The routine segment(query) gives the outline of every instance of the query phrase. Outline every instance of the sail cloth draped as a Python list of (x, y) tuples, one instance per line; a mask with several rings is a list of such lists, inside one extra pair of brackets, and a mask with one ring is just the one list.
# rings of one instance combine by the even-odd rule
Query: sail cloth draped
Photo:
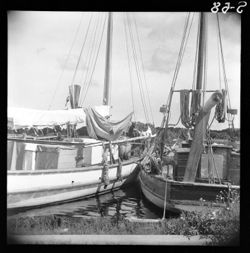
[(89, 136), (96, 139), (101, 138), (109, 141), (113, 141), (119, 138), (123, 132), (124, 131), (128, 130), (128, 128), (131, 124), (132, 116), (133, 112), (131, 113), (126, 117), (122, 120), (117, 122), (112, 122), (98, 113), (94, 108), (87, 108), (85, 109), (87, 129)]
[(196, 90), (193, 90), (192, 93), (191, 107), (189, 110), (190, 92), (190, 91), (185, 89), (180, 91), (180, 105), (181, 121), (183, 125), (187, 128), (190, 128), (195, 125), (196, 115), (199, 110), (199, 106), (201, 95), (200, 97), (200, 92)]
[[(84, 112), (83, 108), (72, 109), (66, 110), (37, 110), (33, 109), (21, 108), (8, 107), (8, 118), (13, 118), (14, 128), (16, 129), (20, 128), (39, 127), (43, 128), (46, 127), (52, 127), (56, 125), (74, 124), (81, 123), (86, 126), (86, 115)], [(96, 106), (94, 107), (97, 112), (104, 117), (109, 115), (109, 106)]]

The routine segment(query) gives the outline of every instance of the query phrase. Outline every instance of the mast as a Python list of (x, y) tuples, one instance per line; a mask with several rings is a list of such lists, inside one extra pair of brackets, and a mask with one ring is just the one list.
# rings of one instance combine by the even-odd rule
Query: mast
[[(205, 46), (206, 40), (205, 42), (206, 36), (206, 20), (205, 15), (202, 11), (200, 14), (199, 31), (199, 41), (198, 56), (197, 69), (196, 86), (196, 90), (199, 92), (197, 93), (201, 94), (202, 84), (203, 84), (204, 70), (204, 61), (205, 57), (204, 52)], [(198, 100), (197, 102), (199, 108), (201, 104), (200, 98), (202, 97), (199, 94), (198, 98)]]
[[(208, 122), (209, 114), (211, 113), (207, 113), (207, 116), (202, 119), (200, 123), (196, 122), (194, 129), (194, 138), (191, 147), (185, 172), (184, 181), (194, 181), (196, 176), (200, 177), (201, 164), (200, 160), (201, 154), (201, 145), (203, 145), (204, 133), (206, 130), (206, 126)], [(192, 98), (196, 100), (196, 110), (201, 109), (201, 94), (202, 87), (204, 79), (204, 69), (205, 51), (206, 27), (206, 20), (205, 15), (202, 11), (200, 14), (198, 36), (199, 34), (198, 49), (197, 71), (196, 82), (196, 91), (198, 93), (191, 96), (197, 96)]]
[(200, 163), (203, 150), (203, 142), (207, 128), (209, 118), (211, 110), (214, 106), (220, 102), (222, 98), (222, 93), (218, 92), (213, 93), (212, 95), (204, 105), (205, 106), (201, 107), (201, 92), (202, 86), (204, 79), (205, 55), (206, 44), (206, 23), (205, 14), (201, 12), (200, 16), (199, 31), (199, 39), (198, 56), (197, 69), (196, 90), (198, 93), (196, 104), (199, 109), (199, 113), (196, 119), (194, 130), (194, 135), (192, 143), (190, 150), (184, 177), (183, 181), (190, 182), (194, 182), (196, 177), (196, 176), (200, 177), (200, 169), (201, 165)]
[(111, 52), (112, 44), (112, 37), (113, 27), (112, 14), (113, 13), (109, 12), (108, 17), (107, 40), (106, 49), (105, 73), (104, 82), (103, 105), (109, 105), (110, 103), (110, 94), (111, 80), (110, 75), (111, 77), (111, 62), (112, 50)]

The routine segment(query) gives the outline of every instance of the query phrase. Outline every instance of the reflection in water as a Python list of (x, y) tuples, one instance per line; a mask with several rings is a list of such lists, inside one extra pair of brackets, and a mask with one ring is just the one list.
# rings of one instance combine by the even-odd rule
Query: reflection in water
[[(140, 188), (137, 184), (133, 184), (126, 187), (126, 188), (115, 191), (87, 199), (82, 200), (60, 205), (36, 209), (16, 214), (14, 215), (21, 216), (35, 216), (58, 215), (74, 217), (110, 217), (119, 218), (130, 217), (154, 219), (155, 218), (162, 218), (162, 210), (153, 205), (145, 199), (141, 192)], [(165, 215), (168, 217), (174, 214), (169, 214)]]

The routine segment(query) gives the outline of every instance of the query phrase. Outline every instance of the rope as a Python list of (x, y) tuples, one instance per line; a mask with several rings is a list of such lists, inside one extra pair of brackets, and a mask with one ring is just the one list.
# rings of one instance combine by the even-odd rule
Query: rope
[(87, 88), (87, 80), (88, 80), (92, 69), (93, 61), (96, 49), (96, 43), (97, 39), (96, 38), (97, 30), (99, 25), (100, 19), (100, 14), (96, 20), (96, 22), (94, 28), (93, 36), (92, 37), (92, 41), (88, 42), (91, 44), (91, 48), (88, 52), (88, 54), (86, 58), (86, 62), (85, 66), (87, 66), (87, 69), (84, 80), (83, 82), (84, 73), (83, 71), (81, 78), (81, 82), (84, 84), (81, 86), (85, 87), (84, 91), (82, 88), (80, 99), (81, 101), (81, 105), (83, 102), (83, 98), (86, 92)]
[(165, 185), (164, 200), (164, 208), (162, 220), (166, 219), (165, 218), (166, 210), (166, 205), (167, 199), (166, 201), (167, 191), (167, 179)]
[[(185, 23), (184, 30), (182, 37), (182, 39), (180, 49), (178, 53), (178, 56), (176, 65), (172, 81), (171, 86), (170, 92), (166, 103), (167, 106), (166, 111), (164, 114), (164, 116), (161, 125), (162, 128), (166, 128), (166, 126), (168, 119), (166, 119), (166, 114), (170, 112), (170, 106), (172, 98), (172, 94), (174, 90), (177, 78), (182, 60), (183, 56), (182, 56), (186, 38), (187, 38), (186, 33), (187, 35), (187, 29), (190, 17), (190, 13), (188, 13), (186, 17)], [(190, 32), (191, 26), (190, 24), (189, 32)]]
[[(184, 31), (182, 38), (181, 46), (178, 54), (178, 57), (175, 70), (174, 73), (174, 75), (172, 81), (171, 88), (174, 89), (177, 77), (180, 67), (182, 60), (183, 49), (185, 44), (186, 37), (188, 24), (189, 22), (190, 17), (190, 13), (187, 14), (189, 15), (187, 15), (185, 24)], [(169, 101), (169, 97), (167, 103), (167, 105)]]
[(168, 126), (177, 126), (179, 123), (181, 119), (181, 114), (177, 122), (178, 123), (172, 124), (168, 124)]
[(122, 163), (120, 158), (118, 158), (118, 161), (117, 174), (116, 176), (118, 181), (122, 181)]
[(148, 90), (148, 86), (146, 80), (145, 74), (145, 70), (143, 62), (142, 52), (141, 47), (139, 36), (139, 33), (138, 33), (136, 21), (134, 16), (133, 15), (134, 25), (135, 25), (137, 38), (140, 55), (140, 57), (142, 65), (142, 70), (144, 81), (145, 84), (147, 97), (148, 99), (150, 112), (152, 119), (153, 125), (154, 123), (154, 118), (153, 116), (151, 104)]
[[(171, 85), (171, 90), (168, 97), (167, 103), (168, 107), (167, 110), (169, 114), (170, 111), (170, 105), (172, 92), (174, 89), (177, 78), (177, 76), (179, 72), (180, 66), (183, 58), (184, 52), (186, 45), (187, 33), (189, 20), (190, 18), (190, 14), (189, 12), (186, 18), (183, 35), (182, 38), (181, 46), (178, 55), (178, 57), (174, 74)], [(166, 207), (167, 198), (166, 200), (167, 191), (167, 181), (166, 179), (164, 198), (164, 208), (163, 215), (162, 219), (165, 219)], [(190, 25), (188, 34), (188, 36), (190, 31), (191, 25)], [(166, 116), (164, 114), (164, 121), (165, 121)], [(164, 123), (163, 121), (162, 124), (164, 127)], [(168, 124), (168, 122), (165, 123)], [(168, 117), (169, 119), (169, 116)], [(166, 126), (165, 127), (166, 129)]]
[[(93, 62), (95, 48), (96, 42), (96, 38), (97, 30), (100, 20), (100, 16), (98, 16), (98, 17), (95, 24), (93, 36), (92, 41), (90, 41), (90, 42), (92, 46), (90, 50), (88, 50), (88, 53), (86, 59), (85, 66), (87, 66), (87, 70), (84, 81), (82, 86), (85, 87), (86, 85), (86, 83), (92, 68), (92, 66), (91, 66)], [(81, 90), (80, 97), (81, 104), (82, 104), (83, 96), (83, 94), (85, 94), (87, 88), (86, 86), (85, 91)], [(84, 72), (83, 72), (81, 77), (81, 81), (83, 78)]]
[(64, 62), (63, 69), (60, 75), (54, 92), (52, 97), (51, 102), (48, 108), (49, 111), (51, 107), (53, 102), (60, 83), (61, 83), (61, 80), (65, 70), (67, 64), (69, 59), (69, 57), (71, 54), (72, 48), (73, 50), (73, 45), (75, 44), (76, 38), (78, 34), (82, 21), (84, 14), (82, 14), (79, 24), (75, 33), (73, 41), (71, 45), (71, 47), (67, 55), (66, 61)]
[(108, 175), (109, 170), (108, 161), (107, 162), (108, 158), (107, 159), (108, 154), (107, 153), (108, 149), (106, 149), (104, 143), (102, 143), (103, 151), (103, 165), (102, 174), (100, 180), (101, 178), (101, 183), (104, 183), (104, 189), (106, 188), (110, 181), (109, 180), (109, 173)]
[(133, 90), (132, 75), (131, 68), (130, 64), (131, 60), (129, 53), (128, 46), (128, 36), (127, 32), (128, 33), (126, 28), (125, 19), (123, 20), (124, 24), (125, 38), (126, 49), (127, 51), (128, 63), (129, 71), (130, 83), (131, 97), (132, 101), (132, 105), (134, 113), (133, 116), (134, 116), (134, 120), (136, 121), (135, 108), (134, 101)]
[(75, 78), (79, 65), (82, 54), (86, 41), (86, 40), (89, 30), (90, 25), (92, 20), (93, 15), (92, 13), (90, 20), (88, 24), (88, 26), (84, 39), (83, 45), (82, 45), (80, 53), (78, 59), (76, 67), (74, 73), (72, 80), (72, 84), (74, 84)]
[(147, 122), (149, 122), (147, 110), (146, 106), (145, 101), (144, 95), (141, 83), (141, 77), (139, 71), (139, 69), (137, 61), (136, 52), (133, 36), (131, 28), (131, 25), (128, 14), (127, 13), (127, 18), (128, 28), (130, 36), (133, 54), (133, 57), (136, 69), (136, 72), (138, 80), (140, 94), (143, 107), (145, 117)]
[(218, 172), (216, 164), (214, 158), (212, 146), (212, 139), (210, 133), (210, 128), (215, 118), (215, 114), (214, 116), (211, 123), (210, 124), (207, 129), (207, 141), (208, 149), (210, 149), (210, 153), (207, 154), (212, 156), (213, 166), (214, 169), (213, 172), (212, 170), (213, 176), (212, 174), (214, 180), (214, 170), (215, 170), (215, 172), (219, 181), (219, 184), (221, 184), (221, 182)]
[[(231, 108), (230, 94), (229, 93), (228, 84), (226, 74), (225, 67), (224, 56), (222, 46), (222, 42), (220, 30), (220, 23), (218, 13), (217, 14), (217, 22), (219, 38), (220, 46), (221, 56), (223, 71), (223, 75), (225, 84), (225, 88), (228, 95), (228, 100), (229, 108)], [(234, 119), (233, 115), (229, 115), (228, 113), (228, 117), (231, 117), (232, 127), (234, 131), (234, 125), (233, 123)], [(229, 124), (229, 128), (231, 127)]]
[(84, 98), (83, 99), (82, 104), (84, 103), (89, 87), (92, 81), (92, 77), (95, 70), (96, 64), (98, 57), (99, 53), (102, 40), (104, 31), (104, 29), (107, 18), (106, 18), (104, 22), (102, 32), (101, 37), (98, 48), (94, 64), (92, 72), (90, 78), (85, 94)]
[(222, 47), (222, 43), (220, 29), (220, 25), (218, 13), (217, 14), (217, 20), (218, 30), (219, 36), (220, 48), (222, 61), (223, 73), (225, 85), (228, 96), (229, 108), (231, 108), (231, 104), (230, 99), (228, 85), (226, 75), (225, 67), (224, 56)]
[(110, 140), (109, 145), (110, 158), (110, 162), (112, 165), (115, 161), (112, 150), (112, 145)]
[(133, 58), (136, 70), (137, 77), (139, 86), (139, 90), (141, 98), (143, 108), (145, 117), (147, 122), (149, 122), (148, 114), (146, 105), (145, 100), (144, 94), (142, 86), (142, 82), (140, 74), (138, 62), (137, 63), (136, 51), (135, 44), (131, 27), (131, 25), (128, 14), (127, 15), (127, 21), (128, 25), (129, 33), (130, 36), (133, 55)]

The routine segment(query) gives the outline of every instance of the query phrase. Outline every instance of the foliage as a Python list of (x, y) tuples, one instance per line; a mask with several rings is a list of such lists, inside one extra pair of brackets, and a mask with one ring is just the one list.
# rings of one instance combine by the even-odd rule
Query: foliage
[[(230, 196), (222, 192), (218, 195), (217, 200), (218, 202), (226, 204), (225, 208), (217, 209), (212, 209), (211, 206), (206, 207), (202, 212), (182, 212), (179, 218), (171, 218), (156, 222), (131, 222), (121, 215), (112, 217), (85, 218), (77, 217), (68, 217), (56, 215), (29, 217), (21, 217), (17, 218), (11, 217), (8, 218), (8, 233), (11, 234), (153, 234), (180, 235), (191, 236), (196, 235), (211, 236), (211, 244), (216, 245), (239, 244), (240, 214), (240, 210), (239, 206), (240, 202), (240, 196), (238, 191), (230, 191)], [(203, 205), (203, 200), (201, 200), (201, 205)]]

